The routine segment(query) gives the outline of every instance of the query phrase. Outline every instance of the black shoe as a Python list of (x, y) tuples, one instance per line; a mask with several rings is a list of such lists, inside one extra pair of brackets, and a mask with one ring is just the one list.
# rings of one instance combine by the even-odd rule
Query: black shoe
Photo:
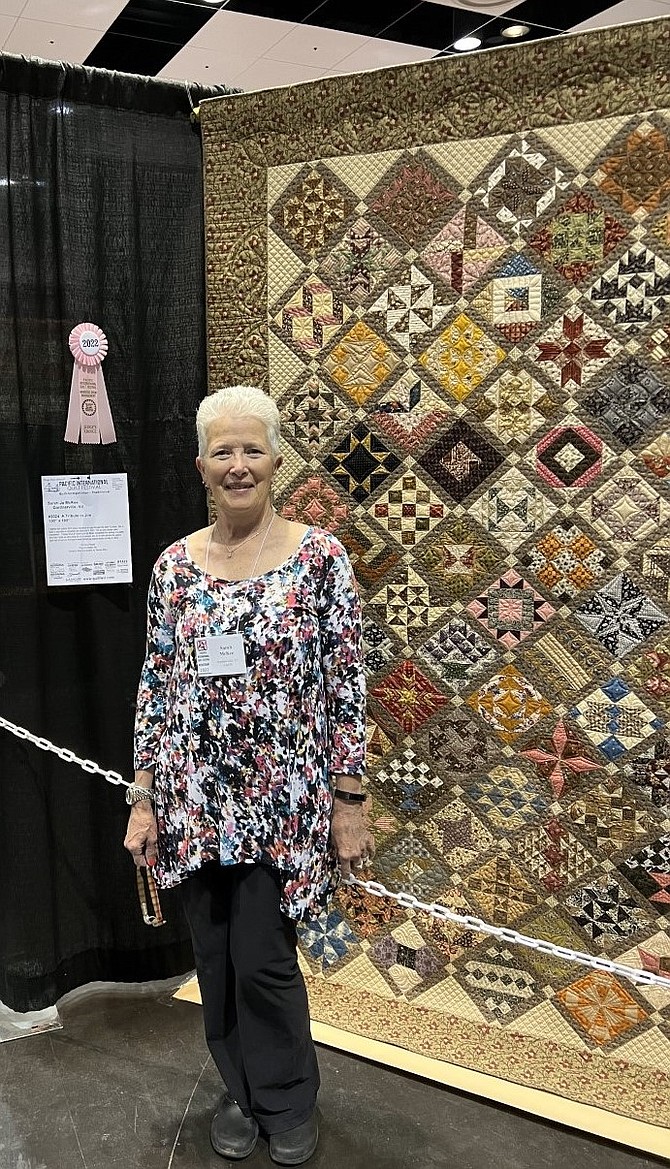
[(210, 1140), (215, 1151), (222, 1156), (238, 1160), (244, 1159), (252, 1153), (257, 1143), (259, 1131), (257, 1121), (252, 1117), (245, 1117), (239, 1106), (230, 1096), (226, 1095), (210, 1124)]
[(269, 1151), (271, 1159), (278, 1164), (293, 1166), (302, 1164), (310, 1158), (316, 1149), (319, 1133), (316, 1112), (313, 1112), (310, 1118), (297, 1127), (284, 1132), (270, 1135), (269, 1144)]

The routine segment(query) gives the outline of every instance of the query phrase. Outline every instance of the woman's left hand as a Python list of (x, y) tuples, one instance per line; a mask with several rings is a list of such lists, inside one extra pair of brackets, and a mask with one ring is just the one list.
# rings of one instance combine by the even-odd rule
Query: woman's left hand
[(352, 871), (363, 868), (375, 855), (375, 847), (374, 838), (365, 823), (361, 805), (349, 806), (335, 799), (331, 823), (331, 836), (339, 861), (342, 877), (346, 879), (351, 875)]

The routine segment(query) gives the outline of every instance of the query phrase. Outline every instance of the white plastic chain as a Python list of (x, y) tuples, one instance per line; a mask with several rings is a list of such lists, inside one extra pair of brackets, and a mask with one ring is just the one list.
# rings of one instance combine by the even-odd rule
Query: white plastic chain
[[(425, 903), (406, 892), (393, 892), (377, 881), (365, 881), (352, 875), (345, 883), (356, 886), (375, 896), (394, 900), (400, 907), (424, 913), (440, 921), (449, 922), (471, 931), (490, 935), (510, 945), (520, 945), (555, 958), (573, 962), (601, 971), (616, 975), (642, 985), (656, 986), (670, 991), (670, 977), (616, 963), (608, 959), (573, 950), (548, 941), (529, 937), (509, 928), (492, 925), (474, 916), (460, 915), (437, 903)], [(20, 739), (31, 743), (42, 750), (53, 753), (65, 762), (75, 763), (88, 773), (100, 775), (110, 783), (127, 787), (131, 785), (117, 772), (101, 768), (92, 760), (82, 759), (69, 749), (58, 747), (45, 737), (36, 736), (27, 730), (0, 716), (0, 728), (8, 731)]]
[(53, 753), (62, 760), (69, 763), (75, 763), (88, 773), (100, 775), (109, 782), (115, 785), (130, 786), (129, 782), (123, 779), (120, 773), (112, 770), (105, 770), (92, 760), (79, 758), (72, 750), (54, 745), (50, 740), (44, 737), (36, 736), (27, 730), (0, 716), (0, 728), (5, 729), (20, 739), (31, 743), (42, 750)]
[(423, 903), (410, 893), (389, 891), (381, 882), (362, 880), (352, 875), (345, 883), (358, 886), (374, 896), (390, 898), (403, 908), (417, 910), (441, 921), (453, 923), (465, 929), (490, 935), (511, 945), (520, 945), (550, 956), (584, 965), (594, 969), (623, 977), (640, 984), (663, 987), (666, 991), (670, 991), (670, 976), (665, 976), (623, 965), (604, 958), (573, 950), (548, 941), (529, 937), (509, 928), (492, 925), (474, 916), (460, 915), (437, 903)]

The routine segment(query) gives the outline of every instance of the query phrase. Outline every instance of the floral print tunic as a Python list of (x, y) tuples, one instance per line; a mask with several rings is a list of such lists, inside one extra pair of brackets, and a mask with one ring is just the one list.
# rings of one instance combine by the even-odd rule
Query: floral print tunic
[[(157, 882), (165, 888), (176, 884), (207, 861), (217, 860), (223, 865), (255, 861), (270, 864), (282, 873), (282, 911), (295, 920), (320, 913), (337, 881), (337, 860), (330, 844), (331, 780), (335, 774), (363, 775), (365, 760), (365, 703), (360, 602), (350, 562), (341, 543), (329, 532), (310, 526), (293, 555), (281, 565), (251, 580), (227, 581), (206, 573), (191, 558), (184, 538), (167, 548), (154, 566), (148, 598), (147, 651), (138, 691), (135, 733), (135, 768), (153, 768), (158, 838)], [(198, 677), (194, 639), (237, 632), (244, 636), (247, 675)]]

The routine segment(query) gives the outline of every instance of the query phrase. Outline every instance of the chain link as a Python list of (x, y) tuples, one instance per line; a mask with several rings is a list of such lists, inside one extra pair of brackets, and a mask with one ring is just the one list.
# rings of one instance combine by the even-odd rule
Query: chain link
[(128, 781), (123, 779), (120, 773), (110, 769), (103, 769), (93, 760), (80, 758), (72, 750), (54, 745), (48, 738), (34, 735), (27, 730), (0, 716), (0, 728), (8, 731), (20, 739), (31, 743), (43, 751), (51, 752), (65, 762), (78, 764), (86, 773), (100, 775), (109, 782), (118, 786), (130, 786)]
[[(507, 927), (494, 926), (474, 916), (458, 914), (437, 903), (424, 903), (406, 891), (393, 892), (379, 881), (365, 881), (352, 875), (345, 883), (356, 886), (375, 896), (394, 900), (400, 907), (424, 913), (438, 920), (458, 925), (469, 931), (487, 934), (511, 945), (519, 945), (562, 960), (575, 962), (597, 970), (620, 976), (642, 985), (658, 986), (670, 991), (670, 977), (656, 974), (650, 971), (640, 970), (539, 939), (532, 938)], [(53, 753), (65, 762), (78, 764), (88, 774), (97, 774), (116, 786), (131, 786), (118, 772), (100, 767), (95, 761), (78, 757), (72, 750), (56, 746), (47, 737), (37, 736), (0, 715), (0, 727), (20, 739), (31, 743), (42, 750)]]
[(492, 925), (474, 916), (458, 914), (437, 903), (424, 903), (406, 891), (393, 892), (377, 881), (366, 881), (352, 875), (344, 883), (358, 887), (375, 896), (392, 899), (401, 907), (421, 912), (443, 922), (449, 922), (475, 932), (487, 934), (511, 945), (519, 945), (562, 960), (574, 962), (621, 977), (642, 985), (662, 987), (670, 991), (670, 977), (656, 974), (650, 971), (640, 970), (600, 957), (581, 952), (543, 940), (530, 937), (509, 928)]

